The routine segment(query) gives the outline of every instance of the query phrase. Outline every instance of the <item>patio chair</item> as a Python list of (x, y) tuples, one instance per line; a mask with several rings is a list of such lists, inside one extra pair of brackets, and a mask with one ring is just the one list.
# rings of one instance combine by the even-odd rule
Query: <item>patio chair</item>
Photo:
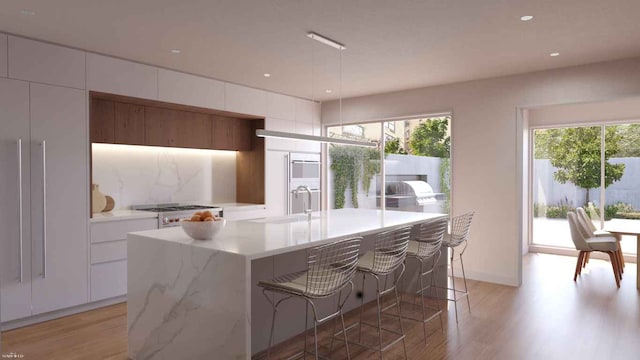
[[(612, 237), (616, 238), (619, 252), (617, 252), (621, 265), (621, 271), (623, 274), (625, 265), (624, 258), (622, 253), (620, 241), (621, 241), (621, 237), (612, 234), (606, 231), (597, 229), (597, 228), (593, 223), (592, 219), (587, 213), (584, 208), (579, 207), (575, 210), (579, 218), (588, 228), (591, 232), (592, 236), (599, 237)], [(595, 210), (593, 203), (589, 202), (588, 205), (590, 214), (596, 214), (597, 217), (599, 222), (599, 216)], [(587, 254), (586, 259), (584, 265), (586, 266), (589, 260), (589, 254)]]
[(621, 277), (619, 259), (617, 255), (618, 249), (617, 242), (614, 237), (598, 237), (592, 236), (593, 234), (584, 222), (580, 220), (575, 212), (569, 212), (567, 216), (570, 228), (572, 240), (576, 248), (579, 252), (574, 277), (575, 282), (578, 276), (585, 265), (586, 255), (594, 251), (600, 251), (608, 254), (610, 258), (617, 287), (619, 288)]

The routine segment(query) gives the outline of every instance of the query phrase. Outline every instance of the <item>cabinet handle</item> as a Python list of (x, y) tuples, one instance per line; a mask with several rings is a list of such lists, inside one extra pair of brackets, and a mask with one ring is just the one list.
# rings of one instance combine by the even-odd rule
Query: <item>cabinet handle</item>
[(19, 236), (19, 282), (22, 283), (23, 281), (23, 199), (22, 176), (22, 139), (17, 139), (17, 150), (18, 172), (18, 214)]
[(43, 273), (42, 271), (43, 278), (46, 278), (47, 272), (47, 257), (46, 253), (47, 247), (47, 198), (46, 194), (47, 190), (46, 173), (46, 141), (43, 140), (41, 144), (42, 148), (42, 169), (43, 173), (42, 177), (43, 181), (43, 240)]

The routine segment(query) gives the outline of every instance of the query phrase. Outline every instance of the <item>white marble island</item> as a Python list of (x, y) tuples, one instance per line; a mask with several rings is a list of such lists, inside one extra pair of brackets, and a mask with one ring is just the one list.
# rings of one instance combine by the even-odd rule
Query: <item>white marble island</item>
[[(311, 222), (300, 216), (231, 222), (210, 241), (192, 241), (179, 227), (128, 234), (128, 324), (129, 356), (133, 359), (249, 359), (251, 355), (263, 347), (254, 340), (252, 349), (252, 301), (257, 299), (254, 291), (256, 272), (261, 272), (260, 276), (273, 276), (273, 272), (264, 275), (265, 261), (319, 245), (353, 236), (363, 236), (405, 225), (410, 225), (444, 216), (436, 214), (356, 209), (343, 209), (314, 213)], [(264, 321), (255, 319), (262, 327)]]

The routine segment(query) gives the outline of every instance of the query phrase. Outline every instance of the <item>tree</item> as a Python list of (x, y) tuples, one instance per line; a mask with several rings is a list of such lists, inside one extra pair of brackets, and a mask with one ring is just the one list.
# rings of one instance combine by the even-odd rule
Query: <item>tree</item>
[[(589, 190), (600, 187), (601, 177), (601, 129), (598, 125), (591, 127), (581, 127), (561, 129), (547, 129), (548, 135), (546, 149), (552, 165), (558, 169), (553, 175), (555, 180), (561, 183), (571, 182), (577, 186), (586, 189), (586, 199), (585, 203), (589, 203)], [(605, 188), (614, 182), (620, 180), (623, 175), (625, 164), (609, 164), (608, 159), (619, 151), (620, 136), (614, 127), (607, 127), (605, 133)]]
[(612, 155), (618, 157), (640, 157), (640, 124), (628, 124), (624, 125), (620, 125), (610, 126), (616, 128), (621, 138), (620, 140), (619, 149), (618, 153)]
[(401, 147), (400, 146), (400, 142), (398, 138), (392, 138), (394, 139), (385, 142), (385, 154), (407, 154), (405, 150)]
[(415, 155), (445, 158), (450, 158), (450, 136), (447, 135), (448, 126), (450, 117), (427, 119), (418, 125), (411, 135), (410, 142), (411, 153)]

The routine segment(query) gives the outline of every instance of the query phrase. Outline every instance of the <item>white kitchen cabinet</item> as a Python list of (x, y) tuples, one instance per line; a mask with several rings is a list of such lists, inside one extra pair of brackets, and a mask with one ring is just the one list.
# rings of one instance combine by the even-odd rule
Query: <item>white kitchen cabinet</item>
[(284, 151), (277, 151), (267, 150), (265, 158), (265, 188), (269, 190), (265, 194), (266, 216), (282, 216), (287, 214), (287, 194), (288, 180), (287, 176), (288, 162), (288, 152)]
[(91, 266), (91, 290), (90, 301), (96, 301), (126, 295), (127, 293), (127, 260), (122, 260), (118, 261), (97, 264)]
[(88, 124), (86, 112), (87, 97), (85, 91), (61, 87), (30, 83), (31, 145), (31, 203), (32, 267), (32, 311), (33, 315), (87, 303), (88, 263), (87, 249), (89, 201), (88, 196)]
[[(0, 77), (0, 226), (0, 300), (2, 304), (0, 318), (3, 322), (25, 317), (31, 314), (31, 280), (30, 190), (29, 145), (30, 141), (29, 128), (29, 83)], [(20, 178), (22, 187), (22, 201), (20, 201)], [(18, 157), (21, 150), (21, 162)], [(22, 206), (22, 213), (18, 212)], [(20, 150), (18, 146), (21, 140)]]
[(127, 236), (127, 233), (132, 232), (156, 229), (158, 228), (158, 218), (153, 218), (120, 220), (95, 222), (91, 224), (91, 243), (93, 244), (103, 242), (119, 240), (126, 240)]
[(132, 232), (158, 229), (158, 218), (146, 218), (144, 219), (121, 219), (110, 221), (91, 222), (90, 249), (90, 301), (96, 301), (126, 295), (127, 291), (127, 233)]
[(8, 77), (17, 79), (81, 89), (85, 89), (85, 52), (69, 48), (18, 37), (8, 36)]
[[(295, 121), (292, 121), (267, 117), (265, 120), (265, 129), (269, 130), (285, 132), (295, 132), (296, 125)], [(292, 140), (276, 138), (266, 138), (265, 143), (266, 149), (279, 150), (295, 151), (298, 140)]]
[(260, 116), (265, 116), (267, 107), (267, 92), (235, 84), (225, 83), (225, 110), (245, 114)]
[(101, 92), (110, 93), (141, 98), (157, 100), (158, 96), (158, 68), (129, 61), (114, 58), (90, 53), (86, 54), (87, 89)]
[(224, 109), (225, 103), (225, 87), (224, 82), (169, 70), (158, 69), (158, 100), (174, 103), (182, 104), (215, 109)]
[[(0, 167), (4, 170), (0, 173), (0, 223), (4, 231), (0, 244), (2, 300), (2, 321), (8, 321), (81, 304), (87, 302), (88, 264), (87, 248), (88, 228), (88, 139), (85, 90), (4, 79), (0, 79), (0, 114), (2, 122)], [(17, 139), (22, 139), (22, 172), (18, 167)], [(22, 219), (18, 218), (20, 188), (17, 184), (22, 173)], [(19, 224), (22, 220), (22, 256), (20, 261)], [(22, 264), (22, 282), (20, 282), (20, 264)]]
[(7, 47), (8, 39), (7, 35), (1, 34), (0, 35), (0, 77), (7, 77), (8, 71), (7, 66)]
[(295, 120), (296, 114), (296, 101), (297, 99), (290, 96), (269, 92), (267, 94), (267, 109), (266, 116), (268, 117), (281, 119), (286, 120)]

